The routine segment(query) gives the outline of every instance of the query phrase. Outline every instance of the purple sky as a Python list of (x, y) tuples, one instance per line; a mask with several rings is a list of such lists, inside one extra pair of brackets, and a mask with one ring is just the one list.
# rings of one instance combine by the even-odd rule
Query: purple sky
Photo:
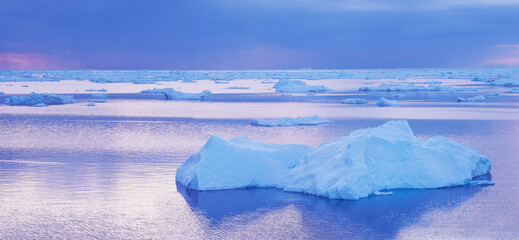
[(519, 67), (519, 0), (436, 0), (426, 1), (404, 0), (319, 0), (175, 0), (171, 1), (95, 0), (84, 1), (64, 0), (0, 0), (0, 69), (276, 69), (299, 68), (372, 68), (453, 67)]

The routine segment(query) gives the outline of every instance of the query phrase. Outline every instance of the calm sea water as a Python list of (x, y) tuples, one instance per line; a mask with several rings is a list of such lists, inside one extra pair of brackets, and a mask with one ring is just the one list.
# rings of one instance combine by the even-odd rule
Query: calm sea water
[(519, 166), (519, 120), (409, 120), (410, 124), (417, 136), (424, 138), (439, 134), (476, 148), (493, 161), (492, 180), (496, 182), (495, 186), (467, 186), (434, 190), (398, 190), (391, 196), (374, 197), (355, 201), (332, 200), (298, 193), (289, 193), (274, 189), (248, 189), (202, 192), (188, 191), (174, 182), (177, 167), (200, 148), (212, 134), (228, 138), (247, 135), (254, 140), (278, 143), (296, 143), (316, 145), (347, 134), (355, 129), (376, 126), (383, 123), (384, 119), (338, 119), (332, 123), (316, 126), (263, 128), (251, 126), (248, 119), (203, 119), (9, 114), (1, 114), (0, 123), (0, 239), (46, 239), (50, 238), (91, 239), (131, 239), (139, 238), (153, 239), (230, 238), (309, 239), (451, 238), (484, 239), (488, 238), (519, 239), (519, 184), (518, 180)]

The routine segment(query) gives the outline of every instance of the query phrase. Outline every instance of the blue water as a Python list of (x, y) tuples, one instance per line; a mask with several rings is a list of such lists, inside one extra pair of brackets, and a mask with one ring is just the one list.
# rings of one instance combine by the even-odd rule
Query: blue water
[(258, 141), (317, 145), (360, 128), (379, 126), (386, 119), (338, 118), (332, 123), (315, 126), (263, 128), (250, 125), (250, 119), (206, 119), (155, 117), (138, 117), (0, 113), (0, 239), (248, 239), (252, 238), (273, 239), (489, 239), (519, 239), (519, 155), (519, 120), (408, 120), (418, 138), (442, 135), (475, 148), (490, 159), (493, 165), (491, 175), (485, 177), (497, 183), (493, 186), (468, 186), (431, 190), (397, 190), (390, 196), (373, 197), (356, 201), (331, 200), (298, 193), (289, 193), (274, 189), (246, 189), (202, 192), (188, 191), (175, 183), (175, 171), (181, 163), (201, 148), (210, 135), (216, 135), (226, 138), (245, 136)]

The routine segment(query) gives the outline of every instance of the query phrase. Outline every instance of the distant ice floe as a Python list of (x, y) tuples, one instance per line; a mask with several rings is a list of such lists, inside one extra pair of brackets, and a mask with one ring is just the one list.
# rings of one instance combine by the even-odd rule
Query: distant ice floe
[(45, 107), (49, 105), (58, 105), (69, 104), (73, 103), (73, 95), (58, 95), (50, 93), (45, 93), (41, 94), (32, 92), (28, 95), (18, 96), (10, 96), (4, 100), (4, 104), (15, 106), (28, 106), (41, 107)]
[(508, 91), (505, 91), (505, 93), (519, 93), (519, 88), (514, 88)]
[(364, 99), (358, 98), (347, 98), (341, 101), (341, 102), (345, 104), (364, 104), (368, 103), (368, 101)]
[(394, 84), (392, 83), (386, 84), (385, 83), (378, 86), (370, 86), (360, 87), (358, 91), (398, 91), (396, 92), (403, 91), (459, 91), (477, 91), (477, 88), (455, 88), (450, 85), (446, 85), (430, 84), (426, 86), (425, 85), (405, 84)]
[(492, 85), (500, 86), (511, 87), (519, 87), (519, 78), (517, 79), (508, 78), (504, 78), (502, 79), (498, 79), (493, 82), (492, 81)]
[(184, 83), (197, 83), (198, 81), (193, 80), (189, 79), (185, 79), (181, 82)]
[(390, 100), (382, 97), (382, 98), (379, 99), (376, 103), (376, 105), (381, 107), (390, 106), (400, 106), (400, 102), (396, 100)]
[(476, 177), (487, 174), (491, 169), (491, 161), (472, 148), (440, 136), (434, 136), (425, 140), (417, 139), (406, 121), (390, 121), (378, 127), (357, 130), (344, 137), (338, 138), (317, 147), (302, 145), (289, 145), (255, 142), (243, 137), (227, 140), (215, 136), (211, 137), (200, 151), (193, 155), (178, 168), (175, 180), (189, 189), (204, 190), (214, 190), (259, 187), (273, 187), (294, 192), (301, 192), (334, 199), (343, 199), (354, 200), (375, 195), (388, 195), (390, 189), (425, 189), (484, 183), (471, 180)]
[(479, 95), (471, 98), (469, 98), (457, 97), (456, 101), (459, 102), (485, 102), (486, 100), (485, 96)]
[(485, 94), (490, 97), (497, 97), (501, 96), (501, 93), (499, 92), (493, 92)]
[(0, 91), (0, 95), (5, 95), (5, 93)]
[(250, 87), (242, 87), (236, 86), (232, 86), (230, 87), (225, 88), (227, 89), (231, 89), (244, 90), (250, 89)]
[(86, 92), (107, 92), (107, 90), (103, 88), (101, 89), (88, 89), (84, 91)]
[(300, 80), (280, 80), (272, 87), (274, 88), (276, 92), (283, 92), (298, 93), (298, 92), (302, 93), (306, 92), (315, 93), (331, 91), (330, 89), (322, 85), (308, 85), (304, 82)]
[(174, 90), (173, 88), (169, 88), (159, 89), (153, 88), (155, 89), (150, 89), (141, 91), (141, 93), (161, 93), (165, 95), (166, 96), (166, 100), (194, 100), (205, 101), (209, 101), (213, 98), (212, 97), (211, 91), (205, 90), (200, 93), (186, 93)]
[(319, 118), (318, 116), (314, 115), (315, 116), (293, 118), (287, 117), (276, 119), (264, 120), (266, 119), (254, 119), (251, 121), (251, 125), (260, 126), (288, 126), (309, 125), (316, 125), (324, 123), (333, 122), (328, 120)]
[(479, 77), (477, 76), (473, 78), (472, 81), (477, 82), (492, 82), (495, 81), (487, 77)]
[(402, 94), (398, 93), (399, 94), (394, 94), (393, 97), (396, 98), (402, 98), (406, 95)]

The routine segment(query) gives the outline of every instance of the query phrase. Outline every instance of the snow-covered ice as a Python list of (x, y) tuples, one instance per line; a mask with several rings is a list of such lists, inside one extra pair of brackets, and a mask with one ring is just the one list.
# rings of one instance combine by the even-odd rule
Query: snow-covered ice
[(497, 97), (501, 96), (501, 93), (499, 92), (490, 92), (492, 93), (488, 93), (485, 95), (492, 97)]
[(376, 103), (376, 105), (381, 107), (388, 106), (398, 106), (400, 105), (399, 101), (395, 100), (390, 100), (383, 97), (379, 99)]
[(503, 79), (498, 79), (493, 82), (492, 81), (492, 85), (500, 86), (511, 87), (519, 87), (519, 79), (509, 78), (501, 78)]
[(486, 100), (485, 96), (479, 95), (471, 98), (469, 98), (457, 97), (457, 102), (485, 102)]
[(225, 88), (227, 89), (231, 89), (246, 90), (251, 88), (249, 87), (242, 87), (236, 86), (232, 86), (230, 87)]
[(400, 84), (390, 83), (388, 84), (384, 83), (378, 86), (370, 86), (360, 87), (358, 91), (398, 91), (396, 92), (403, 91), (477, 91), (477, 88), (454, 88), (453, 86), (449, 85), (430, 84), (426, 86), (425, 85), (405, 84)]
[(486, 180), (474, 180), (469, 183), (472, 185), (495, 185), (495, 182)]
[(389, 195), (393, 195), (393, 192), (383, 191), (374, 191), (373, 194), (375, 196), (382, 196)]
[(300, 80), (280, 80), (272, 87), (274, 88), (276, 92), (295, 92), (293, 93), (302, 92), (313, 92), (311, 93), (325, 92), (330, 91), (330, 89), (322, 85), (308, 85), (304, 82)]
[(4, 100), (4, 104), (7, 104), (13, 106), (31, 106), (40, 107), (50, 105), (57, 105), (68, 104), (73, 103), (73, 95), (58, 95), (50, 93), (45, 93), (41, 94), (32, 92), (28, 95), (17, 96), (13, 96), (9, 97)]
[(205, 90), (200, 93), (186, 93), (174, 90), (173, 88), (167, 88), (159, 89), (153, 88), (155, 89), (150, 89), (141, 91), (141, 93), (161, 93), (165, 95), (166, 96), (166, 100), (193, 100), (206, 101), (211, 100), (212, 96), (211, 91)]
[(367, 100), (359, 98), (347, 98), (341, 101), (341, 102), (345, 104), (366, 104), (367, 102)]
[(263, 119), (254, 119), (251, 121), (251, 125), (260, 126), (288, 126), (309, 125), (317, 125), (323, 123), (331, 122), (331, 121), (324, 119), (319, 118), (318, 116), (314, 115), (315, 116), (293, 118), (287, 117), (276, 119), (271, 119), (267, 120)]
[(176, 181), (189, 189), (212, 190), (257, 187), (275, 187), (288, 191), (301, 192), (334, 199), (347, 199), (354, 200), (392, 189), (416, 189), (439, 188), (471, 184), (472, 178), (490, 173), (491, 161), (478, 153), (476, 149), (457, 143), (445, 137), (435, 136), (425, 140), (418, 140), (405, 120), (398, 121), (389, 121), (381, 126), (353, 131), (347, 136), (335, 139), (316, 148), (303, 145), (289, 145), (254, 142), (245, 137), (237, 138), (228, 141), (218, 137), (212, 137), (199, 152), (193, 155), (177, 169)]

